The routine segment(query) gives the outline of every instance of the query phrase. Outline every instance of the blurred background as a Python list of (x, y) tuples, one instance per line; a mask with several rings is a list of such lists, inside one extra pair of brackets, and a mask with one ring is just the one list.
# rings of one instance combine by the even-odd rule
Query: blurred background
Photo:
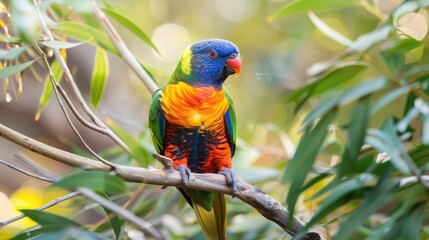
[[(234, 166), (239, 177), (260, 185), (261, 189), (279, 200), (284, 198), (284, 187), (278, 187), (286, 162), (291, 156), (299, 139), (300, 116), (292, 120), (289, 116), (292, 108), (281, 103), (289, 93), (311, 80), (306, 71), (315, 63), (330, 60), (345, 48), (321, 33), (315, 28), (305, 13), (288, 16), (272, 22), (269, 17), (290, 1), (282, 0), (219, 0), (209, 1), (187, 0), (178, 1), (156, 0), (123, 0), (109, 2), (114, 9), (134, 22), (149, 35), (159, 50), (160, 55), (128, 31), (116, 25), (129, 48), (145, 65), (161, 87), (165, 84), (174, 70), (183, 50), (193, 42), (209, 38), (220, 38), (232, 41), (239, 47), (243, 65), (240, 77), (229, 77), (225, 86), (234, 99), (237, 114), (239, 146)], [(5, 94), (0, 94), (0, 122), (6, 126), (45, 143), (70, 151), (83, 147), (68, 125), (54, 98), (43, 112), (39, 121), (34, 120), (43, 84), (28, 77), (24, 81), (22, 96), (7, 101)], [(110, 72), (106, 93), (97, 111), (102, 119), (109, 117), (134, 135), (146, 131), (148, 111), (151, 95), (130, 69), (118, 58), (110, 55)], [(47, 185), (1, 165), (0, 170), (0, 205), (9, 207), (0, 209), (0, 221), (12, 217), (18, 213), (12, 208), (35, 207), (50, 200), (61, 193), (49, 193), (42, 189)], [(351, 39), (372, 29), (380, 23), (380, 17), (369, 12), (364, 6), (317, 12), (318, 16), (331, 27)], [(68, 50), (68, 63), (73, 72), (80, 89), (89, 102), (89, 90), (95, 49), (92, 45), (84, 44)], [(65, 166), (31, 153), (5, 140), (0, 138), (0, 159), (13, 162), (15, 152), (24, 152), (27, 156), (56, 173), (63, 173), (68, 170)], [(87, 129), (77, 124), (82, 135), (93, 149), (100, 151), (115, 145), (108, 138)], [(388, 14), (401, 0), (378, 0), (373, 4), (379, 14)], [(24, 199), (20, 190), (26, 189), (25, 193), (41, 197), (40, 202), (22, 200), (20, 206), (17, 199)], [(307, 203), (298, 214), (305, 219), (312, 210), (312, 203)], [(239, 217), (232, 223), (237, 224), (246, 220)], [(281, 230), (277, 228), (275, 236), (283, 236)], [(231, 203), (237, 205), (237, 199)]]

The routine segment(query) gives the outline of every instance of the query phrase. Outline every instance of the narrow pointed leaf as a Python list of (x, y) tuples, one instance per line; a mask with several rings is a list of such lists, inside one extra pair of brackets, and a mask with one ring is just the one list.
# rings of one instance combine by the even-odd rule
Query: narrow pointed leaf
[(423, 125), (422, 136), (422, 141), (425, 145), (429, 145), (429, 116), (427, 116), (424, 121)]
[[(108, 216), (111, 214), (113, 214), (113, 216), (109, 218), (109, 221), (113, 230), (115, 234), (116, 239), (122, 239), (120, 238), (122, 230), (122, 225), (123, 221), (120, 220), (117, 214), (114, 213), (108, 209), (103, 207), (103, 209), (106, 213), (107, 217)], [(105, 193), (101, 192), (100, 191), (99, 195), (110, 201), (112, 201)]]
[(67, 176), (63, 178), (59, 181), (52, 184), (51, 186), (57, 187), (61, 187), (67, 189), (74, 190), (81, 187), (88, 188), (93, 190), (102, 192), (110, 194), (119, 194), (123, 193), (127, 191), (127, 187), (122, 179), (116, 176), (110, 175), (108, 173), (99, 171), (83, 171)]
[(94, 107), (97, 108), (104, 94), (107, 83), (109, 72), (109, 62), (107, 52), (101, 48), (97, 48), (95, 54), (94, 64), (91, 81), (91, 100)]
[(30, 218), (34, 221), (43, 226), (49, 226), (51, 227), (56, 226), (59, 228), (76, 227), (80, 226), (80, 224), (74, 221), (64, 217), (55, 214), (40, 210), (34, 210), (29, 209), (25, 210), (20, 210), (24, 215)]
[(61, 49), (66, 49), (75, 47), (80, 45), (84, 42), (79, 42), (75, 43), (65, 42), (55, 40), (51, 41), (43, 41), (39, 43), (45, 46), (50, 48)]
[[(43, 110), (49, 102), (53, 94), (54, 89), (53, 88), (51, 80), (49, 75), (49, 73), (44, 82), (44, 85), (42, 93), (39, 100), (39, 105), (38, 110), (36, 114), (35, 119), (37, 122), (40, 118), (41, 114)], [(62, 80), (63, 73), (62, 69), (58, 61), (54, 60), (54, 62), (50, 65), (54, 77), (56, 82), (58, 83)]]
[(355, 6), (356, 5), (355, 1), (351, 0), (345, 0), (341, 1), (333, 0), (326, 0), (322, 1), (318, 0), (296, 0), (289, 3), (284, 7), (272, 15), (268, 20), (275, 20), (288, 15), (296, 13), (305, 12), (312, 10), (314, 11), (321, 10), (337, 9)]
[(353, 41), (349, 39), (334, 29), (329, 26), (318, 17), (314, 12), (311, 11), (307, 13), (310, 19), (317, 28), (318, 29), (324, 34), (328, 37), (337, 42), (345, 46), (351, 47), (353, 43)]
[(105, 8), (103, 8), (103, 10), (106, 14), (114, 19), (125, 27), (133, 33), (143, 41), (151, 47), (157, 52), (159, 53), (159, 51), (156, 47), (155, 45), (147, 34), (133, 22), (127, 18), (111, 9)]
[(57, 29), (61, 33), (66, 35), (69, 37), (82, 41), (87, 42), (93, 45), (104, 49), (116, 55), (119, 55), (118, 52), (106, 33), (96, 28), (87, 25), (82, 23), (72, 22), (63, 22), (53, 28)]
[(399, 88), (393, 90), (389, 92), (377, 100), (377, 102), (371, 106), (370, 115), (371, 115), (382, 109), (389, 104), (401, 96), (411, 91), (413, 87), (412, 85), (406, 85)]
[(119, 136), (130, 149), (133, 158), (138, 162), (140, 166), (147, 167), (149, 164), (149, 160), (150, 160), (148, 156), (152, 155), (143, 147), (138, 138), (132, 135), (118, 125), (110, 119), (107, 119), (106, 122), (109, 127)]
[(35, 59), (30, 61), (15, 65), (3, 68), (0, 69), (0, 79), (4, 79), (5, 78), (13, 75), (23, 71), (24, 70), (34, 63), (37, 59)]
[(18, 58), (21, 54), (25, 52), (25, 50), (29, 47), (27, 46), (22, 46), (24, 47), (15, 48), (11, 48), (13, 49), (6, 51), (8, 50), (0, 49), (0, 59), (4, 59), (11, 60)]
[(332, 121), (337, 111), (331, 111), (321, 118), (319, 122), (311, 129), (307, 130), (302, 138), (292, 159), (288, 163), (283, 179), (284, 182), (290, 182), (290, 190), (289, 188), (286, 201), (288, 205), (288, 209), (290, 213), (290, 220), (291, 222), (297, 200), (303, 189), (304, 182), (308, 173), (311, 169), (323, 144), (328, 132), (328, 126)]
[(303, 125), (303, 129), (307, 127), (318, 118), (326, 113), (331, 111), (336, 107), (345, 105), (358, 99), (375, 92), (385, 88), (388, 84), (387, 80), (383, 77), (380, 77), (373, 80), (364, 82), (344, 92), (341, 96), (334, 98), (328, 100), (323, 103), (314, 110), (307, 115)]
[(346, 227), (338, 228), (338, 232), (334, 235), (334, 240), (339, 239), (350, 239), (350, 237), (356, 230), (370, 215), (374, 213), (383, 206), (394, 196), (393, 190), (397, 184), (389, 179), (380, 178), (380, 180), (367, 195), (364, 202), (343, 222), (341, 226), (348, 226)]
[(368, 123), (369, 109), (369, 98), (365, 97), (357, 102), (354, 107), (350, 117), (350, 121), (348, 125), (347, 139), (345, 149), (342, 156), (342, 160), (338, 167), (339, 173), (341, 175), (345, 175), (353, 172), (357, 170), (356, 166), (359, 154), (364, 141), (365, 136)]
[(354, 191), (359, 190), (369, 182), (374, 179), (374, 176), (369, 174), (362, 174), (354, 178), (346, 181), (340, 184), (332, 190), (332, 192), (321, 204), (318, 210), (314, 214), (308, 223), (309, 227), (314, 224), (315, 224), (323, 218), (328, 214), (332, 212), (326, 209), (334, 210), (343, 205), (338, 203), (342, 203), (342, 198), (348, 195)]

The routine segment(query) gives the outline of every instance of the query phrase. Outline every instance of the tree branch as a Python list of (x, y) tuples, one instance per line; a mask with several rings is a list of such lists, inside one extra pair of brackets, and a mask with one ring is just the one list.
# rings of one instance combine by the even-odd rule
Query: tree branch
[(103, 28), (106, 32), (122, 58), (130, 67), (136, 74), (142, 82), (151, 93), (152, 94), (156, 92), (159, 88), (149, 74), (144, 70), (131, 52), (125, 44), (123, 40), (104, 13), (99, 9), (95, 0), (93, 0), (93, 12)]
[[(292, 226), (288, 225), (289, 214), (284, 206), (265, 193), (241, 179), (237, 177), (237, 192), (235, 196), (242, 201), (255, 208), (258, 212), (269, 220), (274, 222), (291, 235), (293, 236), (299, 232), (304, 227), (304, 223), (296, 217)], [(90, 170), (97, 170), (110, 171), (110, 167), (98, 161), (83, 157), (64, 151), (58, 149), (37, 141), (0, 124), (0, 136), (34, 152), (38, 153), (51, 158), (55, 160), (72, 166)], [(162, 170), (118, 165), (116, 174), (128, 182), (133, 182), (164, 186), (172, 186), (180, 188), (183, 187), (181, 178), (179, 172), (166, 168)], [(194, 178), (188, 183), (188, 188), (193, 189), (210, 191), (232, 195), (232, 191), (226, 184), (224, 176), (217, 174), (199, 174), (193, 173)], [(322, 239), (317, 233), (311, 232), (307, 234), (306, 239)]]
[[(73, 192), (72, 192), (64, 196), (57, 198), (50, 202), (36, 209), (39, 210), (44, 210), (48, 208), (52, 207), (67, 200), (77, 196), (81, 194), (77, 191)], [(19, 220), (25, 217), (27, 217), (23, 214), (22, 214), (15, 217), (2, 222), (0, 222), (0, 228), (1, 228), (9, 224)]]
[(114, 172), (115, 170), (116, 172), (116, 165), (104, 159), (100, 156), (94, 151), (92, 150), (83, 138), (73, 123), (64, 105), (59, 92), (58, 88), (59, 84), (55, 78), (51, 68), (48, 62), (46, 55), (38, 45), (37, 43), (33, 43), (36, 50), (41, 56), (44, 61), (45, 64), (48, 69), (48, 75), (53, 89), (58, 102), (62, 111), (68, 123), (72, 129), (73, 131), (89, 152), (97, 159), (104, 164), (110, 166)]
[[(68, 85), (72, 91), (80, 105), (89, 118), (98, 126), (104, 129), (103, 131), (98, 131), (101, 133), (108, 136), (121, 147), (130, 154), (130, 150), (128, 147), (118, 136), (113, 133), (111, 129), (106, 126), (96, 115), (88, 105), (84, 99), (75, 82), (70, 70), (60, 52), (58, 48), (53, 48), (54, 55), (58, 62), (64, 74), (65, 79)], [(50, 31), (45, 22), (45, 20), (41, 11), (37, 4), (37, 0), (33, 0), (37, 12), (39, 16), (39, 18), (43, 32), (45, 33), (49, 40), (53, 41), (54, 39)], [(97, 131), (97, 129), (93, 129)]]

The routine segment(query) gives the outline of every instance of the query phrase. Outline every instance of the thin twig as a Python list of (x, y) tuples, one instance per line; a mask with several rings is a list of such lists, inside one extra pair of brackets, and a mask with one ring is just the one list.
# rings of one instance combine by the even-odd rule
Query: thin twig
[(116, 172), (116, 165), (106, 160), (100, 156), (94, 151), (92, 149), (86, 142), (80, 134), (76, 127), (74, 125), (64, 105), (58, 90), (57, 85), (59, 85), (56, 79), (55, 78), (46, 56), (46, 55), (38, 45), (39, 44), (35, 43), (33, 44), (35, 48), (41, 56), (45, 63), (45, 64), (48, 69), (48, 74), (56, 97), (62, 111), (68, 123), (76, 135), (90, 153), (98, 160), (104, 164), (111, 167), (112, 171)]
[[(122, 207), (125, 209), (133, 209), (134, 205), (140, 202), (140, 200), (139, 202), (141, 196), (144, 192), (145, 188), (145, 185), (140, 185), (136, 190), (132, 191), (132, 195)], [(116, 214), (114, 213), (110, 213), (110, 214), (101, 219), (97, 222), (93, 224), (90, 225), (92, 225), (92, 229), (95, 229), (101, 225), (108, 221), (114, 216), (116, 216)]]
[[(292, 226), (288, 224), (289, 214), (285, 207), (280, 203), (265, 193), (241, 179), (237, 177), (237, 187), (238, 191), (235, 196), (242, 201), (250, 205), (265, 217), (279, 226), (293, 236), (300, 231), (304, 227), (304, 223), (296, 217)], [(0, 123), (0, 136), (34, 152), (38, 153), (51, 158), (57, 161), (73, 166), (91, 170), (97, 170), (110, 171), (109, 167), (97, 161), (60, 150), (32, 139), (12, 129), (6, 127)], [(176, 171), (163, 170), (117, 165), (117, 175), (129, 182), (144, 183), (153, 185), (183, 187), (180, 174)], [(232, 195), (231, 188), (226, 185), (225, 177), (218, 174), (198, 174), (192, 173), (194, 180), (188, 183), (188, 188), (193, 189), (222, 193)], [(320, 239), (320, 236), (316, 233), (307, 233), (308, 239)]]
[(15, 165), (2, 160), (0, 160), (0, 164), (6, 165), (6, 166), (11, 168), (28, 176), (44, 181), (49, 182), (53, 182), (54, 180), (45, 176), (42, 176), (38, 174), (34, 173), (31, 172), (23, 169)]
[(21, 153), (16, 153), (15, 156), (16, 159), (22, 163), (29, 167), (38, 174), (45, 177), (53, 180), (54, 181), (58, 180), (59, 178), (54, 174), (44, 168), (28, 158), (25, 154)]
[[(52, 207), (67, 200), (77, 196), (81, 194), (77, 191), (73, 192), (72, 192), (62, 197), (57, 198), (50, 202), (36, 209), (39, 210), (44, 210), (48, 208)], [(26, 217), (23, 213), (22, 215), (20, 215), (2, 222), (0, 222), (0, 228)]]
[(62, 87), (60, 84), (56, 84), (56, 87), (59, 92), (66, 101), (67, 104), (73, 113), (78, 119), (82, 124), (95, 131), (105, 134), (107, 134), (107, 130), (94, 124), (90, 122), (81, 115), (74, 105), (66, 92)]
[(104, 13), (99, 9), (95, 0), (93, 0), (93, 12), (103, 28), (106, 32), (122, 58), (130, 67), (136, 74), (142, 82), (151, 93), (152, 94), (156, 92), (159, 88), (155, 83), (151, 76), (144, 70), (131, 52), (125, 44), (123, 40)]
[[(58, 62), (64, 74), (65, 79), (80, 105), (84, 111), (95, 124), (100, 127), (106, 130), (101, 132), (101, 133), (108, 136), (122, 148), (127, 152), (130, 153), (130, 149), (118, 136), (113, 133), (111, 129), (106, 126), (96, 115), (88, 105), (83, 97), (74, 80), (70, 70), (60, 52), (58, 48), (53, 48), (54, 55)], [(48, 39), (52, 41), (54, 40), (52, 34), (47, 26), (41, 11), (38, 6), (37, 0), (33, 0), (36, 10), (37, 11), (43, 32), (47, 35)]]
[(85, 188), (79, 188), (78, 191), (80, 193), (84, 196), (93, 201), (96, 202), (105, 208), (111, 211), (124, 218), (135, 225), (138, 229), (144, 232), (144, 233), (157, 239), (166, 239), (166, 237), (159, 231), (153, 227), (150, 223), (145, 221), (138, 217), (128, 210), (127, 210), (120, 206), (113, 203), (98, 195), (93, 191), (89, 189)]

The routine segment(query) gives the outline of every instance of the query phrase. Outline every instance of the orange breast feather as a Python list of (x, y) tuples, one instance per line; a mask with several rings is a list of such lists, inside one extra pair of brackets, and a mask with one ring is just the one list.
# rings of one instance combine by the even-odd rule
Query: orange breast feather
[(175, 84), (168, 84), (165, 88), (161, 100), (162, 104), (162, 108), (165, 114), (166, 119), (171, 123), (177, 125), (190, 128), (195, 127), (209, 127), (217, 120), (222, 117), (223, 117), (229, 106), (229, 104), (225, 96), (224, 90), (217, 90), (213, 87), (194, 87), (182, 82)]

